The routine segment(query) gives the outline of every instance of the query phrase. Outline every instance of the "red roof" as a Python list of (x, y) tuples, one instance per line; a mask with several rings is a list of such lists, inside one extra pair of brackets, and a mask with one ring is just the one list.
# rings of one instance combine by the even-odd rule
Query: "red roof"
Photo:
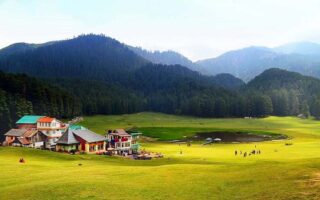
[(53, 121), (55, 119), (53, 118), (47, 117), (43, 117), (39, 119), (38, 122), (47, 123), (49, 123)]

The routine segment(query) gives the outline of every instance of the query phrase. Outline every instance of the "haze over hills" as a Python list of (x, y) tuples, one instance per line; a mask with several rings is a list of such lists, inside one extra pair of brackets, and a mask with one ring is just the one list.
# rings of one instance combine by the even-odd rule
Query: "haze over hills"
[(320, 68), (319, 70), (320, 62), (320, 44), (309, 42), (296, 42), (279, 46), (274, 48), (260, 47), (254, 46), (232, 51), (227, 52), (218, 57), (206, 59), (195, 62), (193, 62), (184, 56), (176, 52), (172, 51), (160, 52), (158, 51), (152, 52), (138, 48), (131, 47), (137, 54), (154, 63), (169, 64), (179, 64), (188, 67), (189, 69), (198, 71), (203, 74), (210, 75), (214, 75), (222, 73), (229, 73), (243, 80), (248, 81), (252, 79), (257, 75), (263, 72), (264, 70), (272, 68), (278, 68), (285, 69), (316, 77), (320, 77)]
[(277, 54), (268, 48), (262, 47), (250, 47), (242, 49), (228, 52), (216, 58), (207, 59), (205, 60), (197, 61), (197, 64), (203, 67), (208, 73), (213, 74), (225, 73), (229, 73), (246, 81), (250, 80), (252, 78), (262, 72), (268, 67), (264, 66), (271, 66), (271, 62), (277, 57)]
[(154, 63), (169, 64), (179, 64), (206, 75), (214, 75), (222, 73), (229, 73), (243, 80), (248, 81), (265, 70), (271, 68), (278, 68), (285, 69), (316, 77), (320, 77), (320, 72), (319, 68), (320, 64), (320, 45), (312, 42), (296, 42), (279, 46), (274, 48), (260, 47), (254, 46), (227, 52), (217, 57), (202, 60), (195, 62), (193, 62), (184, 56), (174, 51), (167, 51), (163, 52), (157, 51), (149, 51), (139, 48), (131, 47), (137, 54)]
[[(265, 70), (271, 68), (278, 68), (285, 69), (316, 77), (320, 77), (320, 57), (316, 55), (317, 50), (316, 46), (320, 47), (320, 45), (314, 44), (310, 46), (306, 43), (299, 43), (299, 45), (285, 45), (274, 49), (263, 47), (251, 47), (228, 52), (215, 58), (198, 61), (197, 64), (203, 67), (209, 74), (229, 73), (246, 81), (250, 80)], [(289, 51), (290, 47), (293, 53)], [(312, 55), (308, 53), (313, 52)]]
[(320, 55), (320, 45), (316, 43), (312, 42), (293, 42), (295, 43), (291, 43), (283, 45), (273, 48), (276, 52), (288, 54), (293, 54), (312, 55)]

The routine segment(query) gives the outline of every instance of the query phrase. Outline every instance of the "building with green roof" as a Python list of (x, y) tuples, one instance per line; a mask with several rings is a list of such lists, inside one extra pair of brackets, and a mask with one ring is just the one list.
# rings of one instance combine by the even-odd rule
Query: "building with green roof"
[(22, 128), (30, 129), (31, 128), (36, 128), (37, 126), (37, 121), (41, 118), (45, 116), (30, 115), (26, 115), (22, 117), (16, 122), (16, 124), (17, 128), (21, 129)]
[(45, 116), (30, 115), (26, 115), (22, 117), (15, 123), (18, 124), (36, 124), (39, 119)]

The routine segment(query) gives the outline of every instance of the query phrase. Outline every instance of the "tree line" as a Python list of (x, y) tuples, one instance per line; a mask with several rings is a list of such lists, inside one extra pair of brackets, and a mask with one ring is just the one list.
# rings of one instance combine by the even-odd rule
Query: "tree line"
[(66, 118), (78, 115), (82, 113), (81, 107), (81, 103), (71, 95), (59, 88), (50, 85), (46, 83), (22, 74), (17, 74), (17, 75), (0, 72), (0, 130), (7, 130), (13, 126), (15, 121), (17, 121), (21, 116), (29, 114), (45, 115)]
[[(285, 71), (273, 69), (265, 72), (240, 89), (236, 90), (230, 90), (213, 85), (206, 81), (199, 81), (191, 77), (182, 77), (176, 73), (167, 73), (173, 71), (169, 66), (148, 66), (150, 70), (142, 69), (129, 78), (127, 84), (111, 83), (99, 81), (72, 79), (51, 79), (39, 80), (23, 74), (12, 74), (0, 73), (0, 130), (6, 130), (14, 125), (15, 121), (20, 117), (27, 114), (47, 115), (62, 118), (69, 118), (81, 115), (134, 113), (144, 111), (164, 112), (169, 114), (190, 115), (205, 117), (264, 117), (270, 115), (283, 116), (303, 114), (307, 116), (312, 115), (316, 117), (320, 117), (320, 80)], [(282, 81), (274, 81), (279, 75), (281, 73)]]

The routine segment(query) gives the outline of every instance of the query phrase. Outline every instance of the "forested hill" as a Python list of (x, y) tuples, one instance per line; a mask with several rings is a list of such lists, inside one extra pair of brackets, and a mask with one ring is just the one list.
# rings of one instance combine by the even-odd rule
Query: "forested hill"
[[(70, 79), (46, 79), (57, 86), (64, 88), (71, 92), (82, 101), (84, 114), (110, 114), (129, 113), (143, 111), (153, 111), (177, 114), (184, 114), (204, 116), (214, 116), (213, 111), (209, 111), (210, 115), (206, 112), (206, 105), (214, 107), (214, 101), (218, 100), (225, 103), (234, 98), (234, 93), (217, 85), (215, 77), (205, 77), (196, 72), (191, 71), (184, 67), (180, 66), (157, 65), (149, 63), (129, 74), (128, 78), (118, 83), (101, 81)], [(216, 111), (217, 116), (232, 115), (227, 111)], [(241, 86), (244, 83), (240, 82)]]
[(59, 88), (48, 85), (48, 84), (25, 75), (17, 75), (0, 72), (0, 130), (7, 130), (11, 126), (12, 126), (17, 119), (26, 114), (30, 114), (47, 115), (59, 117), (72, 117), (81, 114), (81, 106), (77, 99), (67, 92)]
[(259, 91), (270, 97), (272, 101), (273, 105), (274, 115), (280, 115), (284, 116), (291, 115), (296, 115), (300, 113), (304, 113), (305, 115), (309, 115), (310, 113), (315, 116), (320, 116), (320, 80), (316, 78), (305, 76), (295, 72), (291, 72), (284, 70), (274, 68), (265, 71), (261, 74), (256, 77), (251, 81), (247, 85), (247, 90), (255, 91)]
[(229, 89), (238, 89), (244, 86), (245, 86), (245, 82), (242, 80), (230, 74), (226, 73), (221, 73), (223, 74), (218, 74), (213, 77), (215, 78), (213, 78), (216, 84), (217, 85), (224, 88)]
[(8, 56), (1, 56), (1, 53), (7, 49), (0, 50), (0, 70), (17, 73), (25, 73), (33, 76), (47, 78), (57, 77), (66, 78), (78, 78), (90, 80), (116, 81), (126, 79), (129, 72), (140, 67), (149, 62), (137, 55), (126, 47), (126, 46), (111, 38), (100, 35), (84, 35), (73, 39), (55, 42), (47, 45), (41, 45), (37, 47), (27, 49), (13, 53)]
[[(129, 49), (127, 45), (121, 43), (111, 38), (101, 35), (91, 35), (84, 35), (68, 40), (58, 41), (41, 44), (35, 44), (17, 43), (0, 50), (0, 69), (6, 72), (21, 73), (25, 73), (32, 76), (43, 78), (62, 78), (86, 80), (95, 80), (107, 82), (109, 84), (132, 85), (128, 80), (137, 81), (144, 81), (142, 80), (134, 80), (135, 71), (142, 67), (151, 66), (157, 66), (162, 67), (166, 65), (157, 65), (141, 57)], [(171, 65), (172, 69), (166, 68), (168, 74), (172, 73), (177, 76), (193, 78), (199, 80), (206, 80), (206, 82), (219, 86), (233, 89), (241, 87), (244, 83), (240, 79), (230, 76), (209, 77), (201, 75), (197, 72), (189, 70), (180, 65)], [(149, 68), (144, 68), (144, 73), (153, 73), (155, 72), (147, 72)]]
[(298, 73), (280, 69), (274, 68), (265, 71), (259, 75), (257, 76), (251, 81), (247, 84), (248, 88), (253, 88), (259, 90), (265, 91), (267, 90), (282, 89), (286, 89), (303, 90), (307, 92), (313, 92), (320, 91), (319, 85), (320, 81), (319, 79), (307, 76), (304, 76)]

